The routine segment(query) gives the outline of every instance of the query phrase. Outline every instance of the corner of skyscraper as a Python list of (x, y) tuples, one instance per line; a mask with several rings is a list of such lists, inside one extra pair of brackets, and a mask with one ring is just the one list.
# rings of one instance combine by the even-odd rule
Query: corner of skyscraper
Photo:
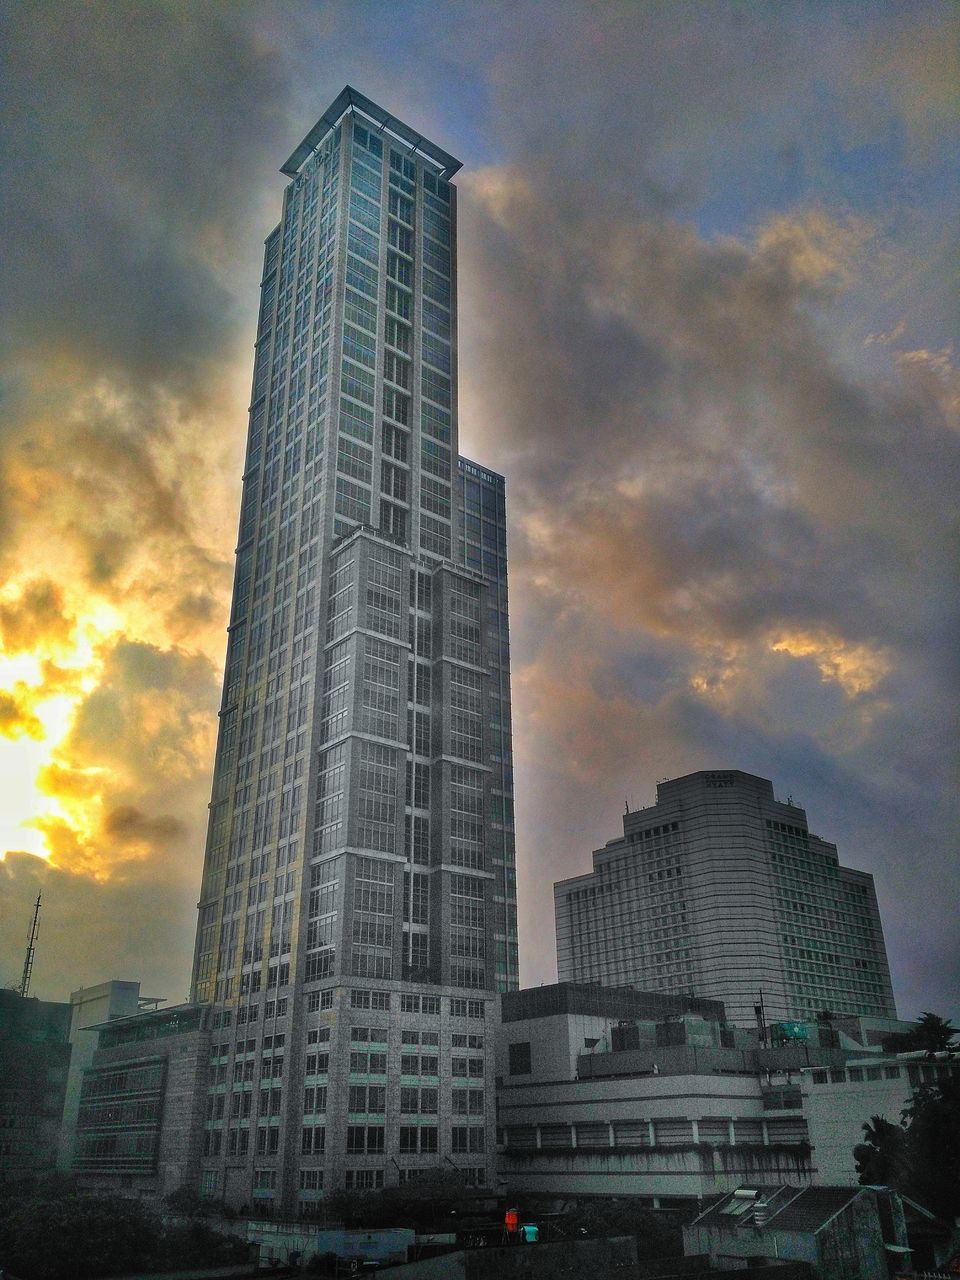
[(231, 618), (192, 980), (192, 1000), (214, 1006), (198, 1181), (201, 1193), (260, 1213), (310, 1216), (330, 1191), (403, 1182), (430, 1168), (455, 1166), (468, 1184), (488, 1185), (493, 1179), (495, 994), (518, 986), (504, 482), (501, 476), (457, 455), (456, 159), (348, 86), (280, 168), (288, 179), (280, 224), (266, 238)]

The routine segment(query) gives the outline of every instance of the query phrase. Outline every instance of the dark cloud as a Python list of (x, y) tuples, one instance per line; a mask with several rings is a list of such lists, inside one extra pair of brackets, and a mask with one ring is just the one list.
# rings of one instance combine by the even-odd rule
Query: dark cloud
[[(461, 181), (462, 380), (469, 445), (507, 473), (511, 483), (515, 709), (523, 955), (527, 981), (551, 975), (550, 923), (540, 918), (542, 849), (552, 849), (548, 879), (588, 868), (590, 849), (616, 833), (623, 798), (652, 801), (654, 780), (705, 767), (737, 766), (762, 774), (806, 803), (813, 828), (838, 841), (844, 861), (874, 872), (890, 934), (895, 980), (906, 1013), (929, 1001), (932, 966), (899, 943), (921, 917), (937, 939), (952, 935), (948, 908), (929, 902), (931, 884), (955, 882), (955, 634), (957, 492), (960, 468), (956, 383), (949, 359), (921, 350), (875, 370), (859, 359), (842, 327), (854, 301), (870, 306), (873, 264), (903, 251), (886, 229), (827, 200), (778, 213), (732, 237), (704, 235), (677, 217), (690, 193), (637, 188), (632, 203), (624, 199), (622, 166), (641, 178), (669, 141), (663, 117), (654, 116), (653, 139), (637, 137), (646, 117), (626, 90), (619, 114), (604, 109), (606, 89), (559, 75), (544, 90), (536, 145), (516, 136), (517, 158)], [(937, 944), (943, 966), (935, 986), (942, 1004), (953, 1004), (960, 957), (955, 943)], [(502, 103), (532, 89), (504, 75), (499, 83)], [(748, 76), (749, 92), (776, 99), (782, 88)], [(753, 120), (731, 146), (733, 159), (758, 123)], [(623, 40), (620, 61), (648, 57)], [(628, 164), (623, 140), (636, 137), (637, 157)], [(607, 81), (620, 89), (614, 54)]]
[(150, 817), (133, 806), (128, 805), (110, 811), (106, 816), (104, 823), (104, 834), (126, 840), (136, 840), (152, 842), (167, 840), (182, 834), (186, 829), (184, 824), (175, 817), (168, 815)]
[(43, 728), (36, 716), (24, 705), (22, 700), (13, 694), (0, 690), (0, 735), (11, 738), (24, 736), (39, 738), (43, 737)]
[(960, 388), (952, 364), (952, 214), (955, 206), (958, 10), (937, 4), (771, 8), (729, 2), (403, 5), (148, 3), (5, 7), (4, 261), (0, 439), (0, 556), (9, 586), (0, 604), (4, 652), (38, 652), (39, 682), (10, 685), (12, 731), (57, 692), (74, 701), (74, 723), (40, 777), (63, 811), (41, 820), (54, 865), (19, 855), (0, 865), (0, 888), (24, 919), (40, 882), (56, 903), (36, 976), (55, 995), (77, 980), (155, 976), (168, 994), (182, 994), (189, 964), (234, 531), (261, 242), (279, 213), (278, 163), (347, 80), (467, 159), (460, 185), (462, 447), (508, 475), (523, 979), (553, 977), (552, 921), (542, 908), (545, 883), (587, 866), (589, 849), (615, 833), (622, 801), (649, 802), (656, 779), (718, 764), (752, 769), (794, 795), (848, 863), (876, 872), (903, 1010), (949, 1004), (958, 957), (946, 890), (955, 880), (956, 535)]
[(42, 640), (56, 639), (67, 640), (72, 629), (72, 620), (65, 616), (62, 592), (56, 583), (48, 579), (36, 579), (26, 583), (18, 598), (12, 601), (0, 604), (0, 639), (4, 652), (11, 653), (32, 649)]
[[(110, 5), (25, 3), (5, 7), (4, 196), (8, 233), (1, 301), (8, 320), (7, 339), (54, 355), (79, 355), (103, 372), (121, 367), (175, 386), (202, 375), (204, 361), (220, 359), (225, 336), (237, 320), (228, 278), (238, 238), (256, 234), (250, 220), (256, 188), (249, 179), (275, 159), (269, 148), (285, 99), (284, 70), (275, 53), (253, 40), (247, 21), (249, 4), (147, 2)], [(252, 282), (256, 271), (255, 257), (244, 263)]]

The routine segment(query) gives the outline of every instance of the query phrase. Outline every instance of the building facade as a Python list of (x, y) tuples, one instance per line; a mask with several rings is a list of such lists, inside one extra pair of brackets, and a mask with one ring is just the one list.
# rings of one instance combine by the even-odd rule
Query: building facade
[(739, 771), (706, 771), (658, 784), (656, 804), (623, 816), (623, 835), (593, 853), (593, 872), (554, 885), (559, 980), (635, 986), (649, 991), (690, 992), (723, 1002), (732, 1023), (754, 1025), (761, 992), (767, 1020), (813, 1021), (819, 1012), (897, 1018), (872, 876), (840, 865), (835, 846), (810, 832), (803, 808), (775, 799), (771, 782)]
[[(70, 1059), (58, 1153), (58, 1168), (66, 1174), (72, 1171), (77, 1134), (77, 1126), (84, 1071), (92, 1065), (99, 1042), (100, 1028), (113, 1019), (135, 1016), (141, 1009), (140, 982), (113, 980), (71, 992), (69, 1009)], [(159, 1002), (150, 1000), (149, 1006)]]
[(234, 590), (193, 974), (193, 1000), (215, 1005), (213, 1046), (231, 1084), (253, 1064), (252, 1099), (205, 1120), (200, 1189), (235, 1205), (257, 1199), (259, 1212), (309, 1213), (330, 1189), (377, 1187), (441, 1164), (480, 1184), (492, 1179), (495, 995), (518, 985), (503, 479), (457, 456), (456, 189), (450, 182), (460, 162), (357, 92), (346, 88), (281, 168), (288, 179), (281, 223), (266, 241)]
[[(156, 1201), (182, 1189), (194, 1189), (203, 1134), (204, 1113), (229, 1097), (224, 1068), (211, 1051), (210, 1025), (214, 1015), (210, 1006), (184, 1005), (116, 1018), (97, 1028), (98, 1043), (90, 1064), (83, 1068), (73, 1136), (70, 1169), (83, 1189), (94, 1192), (123, 1194)], [(255, 1085), (246, 1084), (247, 1095)]]
[(0, 1183), (51, 1172), (55, 1164), (70, 1058), (69, 1030), (70, 1008), (68, 1004), (23, 997), (13, 990), (0, 990)]
[(960, 1078), (960, 1051), (946, 1051), (930, 1055), (921, 1052), (895, 1055), (878, 1054), (871, 1060), (854, 1058), (832, 1067), (808, 1067), (801, 1072), (803, 1104), (815, 1161), (822, 1181), (833, 1184), (855, 1186), (860, 1182), (853, 1149), (864, 1142), (864, 1127), (877, 1115), (894, 1124), (899, 1124), (916, 1091), (924, 1086), (938, 1087)]
[(688, 1206), (748, 1181), (760, 1185), (809, 1182), (813, 1176), (799, 1082), (801, 1065), (843, 1063), (844, 1051), (814, 1046), (761, 1047), (756, 1032), (727, 1025), (719, 1002), (667, 994), (562, 983), (503, 995), (498, 1050), (499, 1173), (509, 1195), (533, 1193), (561, 1196), (632, 1196), (655, 1208)]

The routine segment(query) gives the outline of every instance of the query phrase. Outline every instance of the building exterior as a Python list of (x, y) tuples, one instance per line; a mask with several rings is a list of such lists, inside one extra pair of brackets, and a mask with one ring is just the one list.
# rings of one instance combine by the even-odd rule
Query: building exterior
[(503, 477), (460, 456), (458, 463), (458, 486), (461, 529), (458, 548), (460, 561), (470, 569), (483, 574), (487, 582), (485, 618), (491, 682), (490, 756), (492, 816), (487, 836), (495, 876), (494, 915), (495, 974), (498, 990), (514, 991), (519, 985), (516, 891), (511, 703), (506, 546), (505, 486)]
[(808, 1067), (800, 1072), (804, 1112), (820, 1181), (837, 1185), (856, 1186), (858, 1182), (854, 1149), (864, 1141), (863, 1126), (877, 1115), (897, 1125), (915, 1091), (924, 1085), (937, 1085), (948, 1079), (960, 1077), (960, 1051), (931, 1054), (879, 1055), (871, 1059), (853, 1058), (831, 1067)]
[[(133, 1016), (141, 1010), (139, 982), (114, 980), (86, 988), (81, 988), (71, 993), (69, 1011), (70, 1064), (67, 1079), (57, 1163), (60, 1170), (66, 1174), (72, 1171), (81, 1093), (84, 1071), (92, 1065), (98, 1045), (101, 1026), (116, 1018)], [(158, 1003), (151, 1000), (149, 1006)]]
[(656, 805), (624, 814), (623, 835), (593, 853), (593, 872), (555, 884), (558, 967), (559, 980), (635, 986), (649, 991), (690, 992), (724, 1002), (731, 1022), (754, 1026), (761, 991), (767, 1019), (812, 1022), (819, 1012), (897, 1018), (872, 876), (840, 866), (835, 846), (810, 832), (803, 808), (776, 800), (769, 780), (730, 770), (700, 772), (658, 784)]
[(66, 1003), (42, 1001), (10, 990), (0, 990), (0, 1183), (54, 1170), (70, 1057), (68, 1036), (70, 1008)]
[(724, 1270), (740, 1270), (763, 1265), (783, 1266), (792, 1262), (809, 1264), (818, 1280), (888, 1280), (895, 1262), (907, 1263), (910, 1254), (903, 1203), (895, 1192), (880, 1188), (800, 1187), (785, 1185), (770, 1189), (743, 1185), (703, 1211), (684, 1231), (684, 1249), (686, 1256), (709, 1255), (710, 1263)]
[(195, 1184), (205, 1112), (223, 1109), (234, 1096), (242, 1099), (238, 1113), (250, 1115), (252, 1090), (256, 1090), (253, 1047), (240, 1060), (252, 1064), (249, 1073), (242, 1065), (240, 1088), (228, 1094), (227, 1067), (211, 1045), (210, 1026), (214, 1015), (210, 1006), (183, 1005), (157, 1011), (118, 1017), (97, 1028), (98, 1044), (91, 1061), (82, 1074), (70, 1168), (84, 1190), (126, 1194), (155, 1201)]
[(495, 992), (517, 986), (514, 855), (503, 481), (457, 455), (456, 160), (362, 95), (347, 87), (281, 168), (288, 179), (281, 223), (266, 241), (233, 599), (191, 996), (214, 1005), (214, 1042), (230, 1083), (255, 1047), (257, 1085), (249, 1114), (229, 1107), (206, 1120), (199, 1182), (204, 1193), (268, 1213), (311, 1213), (325, 1191), (386, 1185), (443, 1163), (476, 1184), (492, 1180)]
[(800, 1067), (811, 1062), (840, 1064), (846, 1056), (842, 1050), (808, 1045), (762, 1048), (755, 1033), (727, 1025), (721, 1003), (675, 995), (564, 983), (503, 995), (497, 1056), (499, 1172), (509, 1194), (637, 1196), (653, 1207), (685, 1206), (732, 1189), (745, 1180), (762, 1185), (809, 1182), (813, 1176), (799, 1086)]

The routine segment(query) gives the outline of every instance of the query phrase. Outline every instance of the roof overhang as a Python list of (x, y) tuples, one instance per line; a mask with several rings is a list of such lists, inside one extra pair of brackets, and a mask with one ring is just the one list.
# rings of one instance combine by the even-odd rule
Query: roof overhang
[(408, 147), (409, 151), (418, 153), (434, 164), (445, 179), (451, 178), (462, 166), (461, 162), (365, 96), (348, 85), (341, 92), (282, 166), (280, 172), (289, 177), (295, 177), (304, 163), (317, 149), (323, 140), (349, 111), (358, 113)]

